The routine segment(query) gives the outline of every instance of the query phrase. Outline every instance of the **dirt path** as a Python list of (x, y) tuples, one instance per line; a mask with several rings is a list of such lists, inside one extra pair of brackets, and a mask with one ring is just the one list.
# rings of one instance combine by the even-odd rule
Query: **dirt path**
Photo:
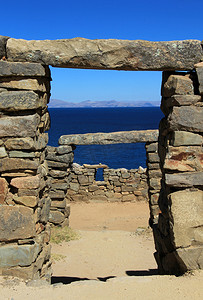
[(139, 227), (148, 227), (149, 211), (148, 204), (145, 202), (139, 202), (137, 203), (92, 203), (88, 204), (84, 203), (78, 204), (71, 204), (70, 226), (75, 229), (84, 230), (101, 230), (105, 229), (112, 230), (118, 230), (134, 232)]
[[(153, 254), (155, 250), (151, 230), (146, 234), (142, 234), (142, 229), (147, 228), (148, 224), (149, 213), (147, 203), (116, 203), (76, 204), (71, 205), (71, 213), (70, 224), (71, 228), (78, 230), (81, 238), (70, 242), (52, 246), (52, 252), (64, 258), (53, 265), (54, 276), (67, 276), (70, 281), (71, 277), (78, 278), (85, 278), (92, 279), (124, 276), (128, 276), (127, 274), (134, 274), (142, 271), (149, 272), (149, 269), (157, 269)], [(137, 228), (141, 234), (139, 236), (136, 232)]]

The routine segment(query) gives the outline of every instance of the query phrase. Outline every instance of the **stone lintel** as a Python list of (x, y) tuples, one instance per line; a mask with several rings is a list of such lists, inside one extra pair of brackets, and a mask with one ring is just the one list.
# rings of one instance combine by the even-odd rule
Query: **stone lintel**
[(105, 39), (90, 40), (81, 38), (54, 40), (33, 40), (29, 41), (21, 39), (16, 39), (10, 38), (7, 42), (6, 46), (8, 61), (31, 62), (39, 63), (56, 67), (91, 69), (130, 70), (172, 70), (192, 70), (195, 64), (200, 62), (202, 53), (201, 41), (196, 40), (168, 41), (154, 42), (142, 40), (127, 40)]
[(102, 145), (109, 144), (130, 143), (134, 143), (141, 142), (139, 143), (152, 142), (156, 142), (158, 139), (158, 130), (142, 130), (138, 131), (123, 131), (119, 132), (103, 133), (89, 133), (85, 134), (65, 135), (61, 136), (59, 140), (59, 144), (62, 145), (72, 145), (70, 144), (79, 145), (89, 145), (98, 144)]

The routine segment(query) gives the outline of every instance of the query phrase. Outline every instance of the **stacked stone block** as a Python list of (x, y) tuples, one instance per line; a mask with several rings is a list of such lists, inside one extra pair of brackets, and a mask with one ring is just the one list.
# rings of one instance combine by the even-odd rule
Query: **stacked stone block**
[(155, 239), (156, 252), (155, 255), (160, 271), (164, 273), (170, 273), (181, 274), (188, 270), (203, 268), (203, 154), (202, 150), (203, 138), (203, 92), (202, 88), (203, 84), (203, 63), (195, 65), (196, 70), (189, 72), (164, 72), (162, 86), (162, 102), (161, 107), (166, 117), (160, 122), (159, 152), (161, 168), (164, 180), (159, 199), (159, 204), (160, 212), (158, 222), (153, 226)]
[(3, 60), (0, 60), (0, 274), (16, 276), (26, 279), (33, 279), (46, 278), (49, 282), (51, 274), (50, 249), (49, 243), (50, 233), (48, 222), (50, 203), (48, 186), (46, 182), (48, 170), (47, 164), (45, 160), (45, 149), (48, 139), (48, 134), (44, 132), (49, 129), (49, 115), (47, 109), (47, 105), (50, 95), (50, 75), (49, 68), (37, 63), (23, 63), (17, 62), (13, 63), (7, 62), (3, 55)]
[[(118, 169), (109, 169), (108, 166), (100, 164), (96, 165), (86, 165), (81, 166), (77, 164), (74, 164), (68, 177), (70, 187), (67, 192), (67, 197), (70, 202), (74, 201), (95, 202), (127, 202), (125, 201), (134, 202), (139, 201), (148, 200), (148, 196), (147, 192), (148, 188), (147, 183), (146, 169), (139, 167), (139, 169), (134, 169), (128, 170), (124, 168)], [(96, 181), (96, 173), (99, 168), (103, 168), (103, 181)]]
[(55, 147), (47, 146), (46, 158), (49, 170), (48, 179), (50, 190), (49, 195), (51, 199), (51, 205), (49, 217), (49, 222), (54, 225), (60, 226), (64, 226), (69, 225), (69, 221), (70, 207), (66, 198), (67, 190), (69, 186), (68, 180), (68, 176), (70, 172), (70, 168), (73, 162), (73, 156), (74, 158), (73, 150), (73, 146), (63, 146)]
[(158, 141), (156, 142), (150, 143), (146, 143), (145, 147), (146, 151), (147, 161), (147, 167), (148, 189), (149, 199), (150, 217), (149, 224), (152, 226), (158, 222), (160, 210), (159, 205), (159, 199), (161, 187), (162, 179), (162, 173), (160, 167), (160, 160), (158, 152)]

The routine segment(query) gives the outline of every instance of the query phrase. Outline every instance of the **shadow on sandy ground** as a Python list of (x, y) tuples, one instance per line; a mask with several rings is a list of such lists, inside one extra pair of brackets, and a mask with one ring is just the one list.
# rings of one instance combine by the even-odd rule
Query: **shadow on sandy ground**
[[(88, 278), (73, 277), (63, 276), (52, 276), (51, 280), (51, 284), (56, 284), (60, 283), (65, 284), (69, 284), (73, 282), (80, 281), (91, 280)], [(147, 276), (158, 275), (158, 270), (156, 269), (150, 269), (148, 270), (130, 270), (126, 271), (126, 274), (129, 276)], [(109, 276), (105, 277), (97, 277), (97, 280), (104, 282), (105, 282), (109, 279), (117, 277), (115, 276)]]

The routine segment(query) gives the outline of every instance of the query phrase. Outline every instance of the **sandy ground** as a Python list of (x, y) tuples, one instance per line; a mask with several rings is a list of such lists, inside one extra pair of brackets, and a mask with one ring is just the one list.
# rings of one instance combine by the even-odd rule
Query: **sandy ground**
[(75, 204), (71, 206), (70, 226), (79, 233), (80, 239), (58, 245), (52, 245), (52, 250), (54, 262), (53, 269), (52, 286), (47, 286), (37, 282), (32, 283), (30, 287), (18, 279), (8, 278), (1, 278), (0, 285), (1, 292), (0, 299), (18, 300), (25, 299), (33, 300), (38, 299), (55, 299), (123, 299), (171, 299), (203, 299), (203, 272), (195, 272), (181, 277), (157, 275), (156, 264), (153, 257), (154, 245), (151, 231), (147, 229), (149, 211), (146, 203), (127, 203), (123, 204), (115, 203), (109, 203), (105, 204), (98, 203), (94, 204)]

